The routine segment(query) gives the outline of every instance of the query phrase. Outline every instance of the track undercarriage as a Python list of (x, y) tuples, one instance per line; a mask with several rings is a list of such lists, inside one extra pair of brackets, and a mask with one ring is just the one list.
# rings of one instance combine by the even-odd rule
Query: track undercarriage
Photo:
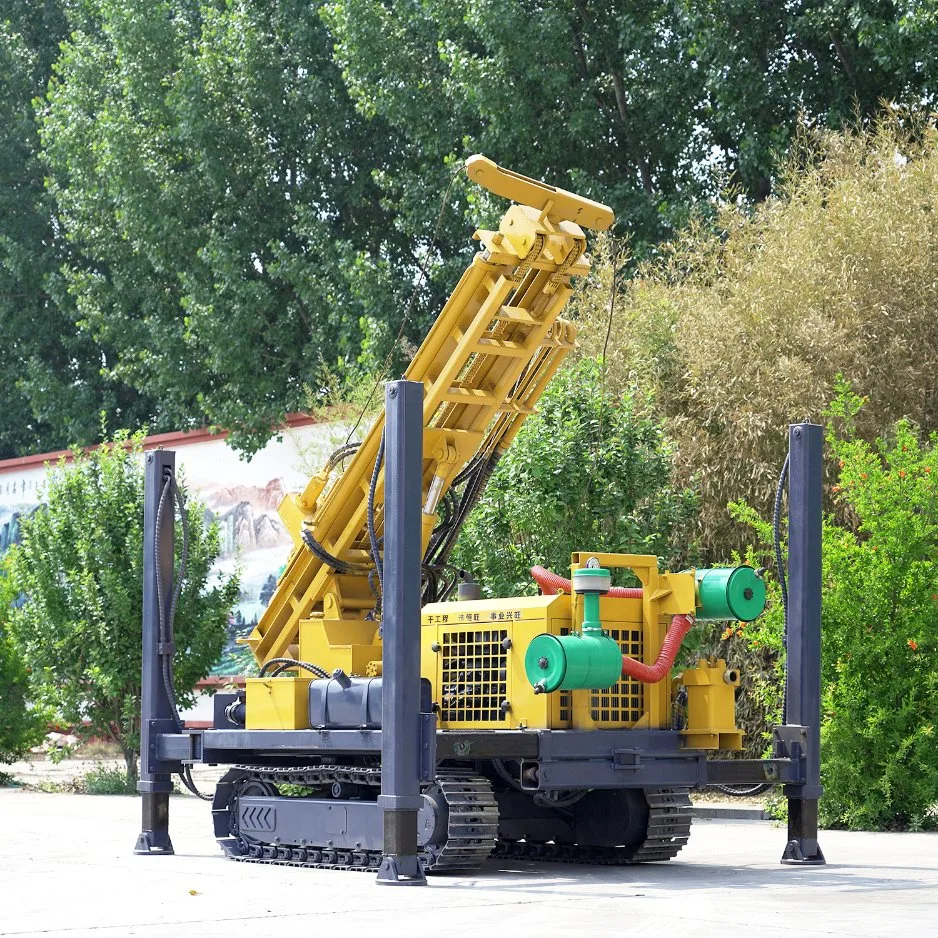
[[(624, 865), (667, 860), (675, 856), (688, 840), (692, 808), (686, 789), (602, 789), (556, 792), (529, 792), (507, 783), (504, 765), (491, 760), (441, 765), (433, 782), (422, 786), (423, 804), (418, 817), (419, 862), (429, 874), (479, 869), (489, 857), (590, 864)], [(230, 770), (217, 786), (213, 809), (215, 835), (227, 856), (238, 861), (331, 869), (377, 871), (382, 859), (382, 816), (377, 801), (381, 783), (380, 767), (374, 759), (370, 763), (275, 766), (239, 766)]]

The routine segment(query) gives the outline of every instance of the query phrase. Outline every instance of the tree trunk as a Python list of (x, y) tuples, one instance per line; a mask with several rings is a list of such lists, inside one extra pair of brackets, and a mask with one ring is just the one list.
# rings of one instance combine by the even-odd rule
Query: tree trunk
[(120, 743), (125, 762), (128, 791), (135, 791), (138, 779), (138, 754), (136, 750), (128, 747), (122, 742)]

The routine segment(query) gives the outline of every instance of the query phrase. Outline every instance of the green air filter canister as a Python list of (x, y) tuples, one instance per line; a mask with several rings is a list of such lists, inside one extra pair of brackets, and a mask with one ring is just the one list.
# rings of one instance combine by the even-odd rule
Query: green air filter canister
[(531, 685), (549, 693), (559, 690), (604, 689), (612, 687), (621, 679), (622, 667), (622, 654), (618, 643), (610, 637), (598, 631), (560, 636), (544, 633), (535, 637), (528, 646), (525, 657), (525, 671)]
[(766, 585), (750, 565), (733, 568), (700, 569), (696, 571), (698, 606), (696, 616), (697, 620), (720, 620), (733, 619), (746, 622), (756, 619), (764, 610), (766, 602)]

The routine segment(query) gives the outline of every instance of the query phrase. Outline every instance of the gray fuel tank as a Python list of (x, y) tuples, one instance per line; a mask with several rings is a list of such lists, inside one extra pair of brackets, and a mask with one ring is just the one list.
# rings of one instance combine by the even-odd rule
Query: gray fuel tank
[[(313, 728), (380, 728), (382, 712), (382, 678), (344, 677), (344, 681), (333, 679), (312, 681), (309, 686), (309, 725)], [(421, 678), (420, 691), (420, 708), (423, 713), (431, 710), (431, 690), (429, 681)]]
[(370, 678), (353, 677), (345, 679), (350, 684), (346, 688), (336, 679), (312, 681), (309, 686), (309, 718), (311, 727), (350, 728), (379, 728), (381, 724), (382, 698), (382, 678)]

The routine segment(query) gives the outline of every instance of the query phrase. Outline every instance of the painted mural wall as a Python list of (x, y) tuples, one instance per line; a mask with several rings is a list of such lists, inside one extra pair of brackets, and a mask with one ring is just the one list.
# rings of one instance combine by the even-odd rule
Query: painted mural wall
[[(233, 640), (251, 629), (269, 602), (278, 574), (290, 554), (291, 542), (276, 510), (285, 493), (301, 490), (337, 446), (345, 441), (345, 427), (334, 423), (316, 423), (299, 417), (283, 430), (281, 440), (273, 440), (247, 463), (226, 445), (224, 437), (206, 433), (167, 434), (147, 439), (146, 450), (160, 447), (176, 451), (177, 473), (184, 479), (190, 494), (203, 504), (205, 522), (218, 521), (222, 546), (216, 568), (224, 573), (241, 569), (241, 592), (229, 624), (229, 645), (212, 673), (218, 674), (240, 673), (243, 658)], [(42, 500), (42, 486), (49, 468), (61, 454), (50, 454), (46, 456), (0, 461), (0, 554), (18, 540), (20, 518), (35, 510)]]

